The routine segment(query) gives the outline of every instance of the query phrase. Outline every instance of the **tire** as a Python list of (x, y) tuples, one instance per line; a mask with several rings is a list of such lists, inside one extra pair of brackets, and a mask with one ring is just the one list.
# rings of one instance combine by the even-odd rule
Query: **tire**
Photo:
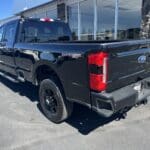
[(39, 90), (39, 97), (40, 105), (45, 116), (51, 121), (55, 123), (60, 123), (67, 119), (72, 113), (73, 109), (73, 103), (70, 102), (65, 99), (64, 93), (59, 83), (56, 79), (45, 79), (41, 82)]

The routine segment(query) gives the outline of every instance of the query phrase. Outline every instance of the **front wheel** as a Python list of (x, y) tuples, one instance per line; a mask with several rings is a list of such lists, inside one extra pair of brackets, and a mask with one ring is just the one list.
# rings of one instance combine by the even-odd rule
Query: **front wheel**
[(41, 82), (39, 92), (39, 98), (41, 107), (43, 112), (47, 118), (51, 121), (55, 123), (59, 123), (65, 120), (71, 115), (73, 108), (73, 103), (70, 102), (66, 100), (62, 89), (60, 85), (57, 81), (56, 79), (45, 79)]

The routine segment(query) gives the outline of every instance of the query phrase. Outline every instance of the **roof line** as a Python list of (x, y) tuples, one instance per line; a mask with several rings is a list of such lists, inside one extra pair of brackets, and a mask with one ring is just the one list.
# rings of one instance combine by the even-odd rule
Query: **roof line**
[(58, 0), (53, 0), (48, 2), (47, 2), (43, 4), (38, 5), (34, 7), (32, 7), (28, 9), (21, 11), (15, 14), (16, 15), (20, 15), (21, 13), (25, 13), (26, 12), (37, 8), (40, 7), (50, 4)]

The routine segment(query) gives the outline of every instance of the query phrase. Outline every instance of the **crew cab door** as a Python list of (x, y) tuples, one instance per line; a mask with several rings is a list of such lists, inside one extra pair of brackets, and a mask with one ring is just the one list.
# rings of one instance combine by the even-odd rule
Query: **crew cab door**
[(16, 36), (17, 21), (16, 23), (15, 21), (10, 23), (9, 23), (4, 26), (3, 29), (4, 27), (4, 32), (2, 40), (0, 46), (0, 62), (2, 70), (13, 75), (16, 75), (16, 70), (15, 72), (16, 67), (14, 57), (14, 44)]

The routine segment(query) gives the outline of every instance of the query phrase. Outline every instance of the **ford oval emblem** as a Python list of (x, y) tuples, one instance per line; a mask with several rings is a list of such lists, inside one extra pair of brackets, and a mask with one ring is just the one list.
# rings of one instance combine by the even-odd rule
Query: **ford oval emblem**
[(142, 55), (143, 56), (138, 57), (138, 63), (146, 63), (146, 56)]

